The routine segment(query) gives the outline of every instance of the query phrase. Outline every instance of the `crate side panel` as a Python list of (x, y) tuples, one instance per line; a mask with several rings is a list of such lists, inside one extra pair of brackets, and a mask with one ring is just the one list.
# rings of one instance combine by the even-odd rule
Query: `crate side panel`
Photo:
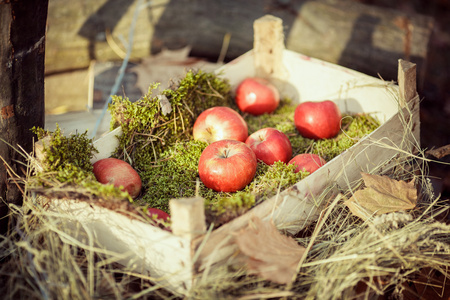
[(104, 136), (93, 142), (93, 146), (98, 150), (98, 153), (95, 153), (92, 159), (91, 158), (91, 163), (94, 163), (99, 160), (110, 157), (112, 154), (117, 148), (119, 144), (118, 136), (122, 135), (122, 129), (123, 128), (119, 127), (104, 135)]
[[(288, 50), (283, 51), (283, 62), (287, 70), (287, 76), (283, 82), (275, 81), (283, 97), (289, 97), (295, 102), (333, 100), (343, 113), (369, 113), (378, 118), (383, 123), (399, 111), (396, 99), (398, 87), (390, 82), (385, 82), (377, 78), (337, 65), (313, 58)], [(255, 74), (255, 69), (253, 65), (254, 58), (253, 51), (250, 51), (217, 70), (218, 74), (228, 79), (234, 90), (242, 80)]]
[(98, 246), (112, 252), (118, 253), (118, 263), (132, 268), (155, 279), (155, 282), (174, 292), (184, 294), (190, 289), (192, 282), (192, 269), (190, 241), (176, 236), (167, 231), (104, 208), (81, 201), (61, 200), (52, 199), (49, 204), (49, 209), (62, 214), (68, 226), (68, 231), (76, 238), (81, 240), (86, 239), (86, 233), (93, 238)]

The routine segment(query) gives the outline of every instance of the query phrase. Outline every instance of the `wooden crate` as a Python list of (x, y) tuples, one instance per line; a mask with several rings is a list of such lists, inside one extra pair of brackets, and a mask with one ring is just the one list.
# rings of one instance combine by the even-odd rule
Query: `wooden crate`
[[(380, 120), (381, 126), (352, 147), (336, 157), (314, 173), (273, 197), (263, 202), (241, 216), (213, 231), (206, 229), (203, 198), (175, 199), (170, 201), (172, 232), (166, 231), (137, 219), (94, 204), (75, 200), (49, 200), (49, 208), (63, 213), (71, 234), (81, 239), (90, 237), (101, 247), (113, 253), (119, 253), (118, 260), (121, 264), (135, 267), (136, 271), (149, 275), (169, 290), (181, 294), (188, 294), (193, 285), (215, 267), (225, 264), (232, 264), (234, 255), (238, 249), (234, 241), (235, 233), (247, 226), (251, 218), (256, 216), (262, 219), (271, 219), (279, 229), (294, 233), (316, 220), (327, 199), (335, 196), (340, 189), (348, 190), (361, 177), (360, 172), (375, 172), (382, 165), (388, 167), (389, 161), (402, 152), (413, 152), (419, 145), (419, 98), (416, 92), (415, 65), (399, 59), (398, 80), (399, 86), (343, 67), (284, 49), (281, 20), (269, 15), (255, 21), (255, 40), (254, 49), (222, 67), (216, 71), (229, 80), (233, 87), (248, 76), (268, 77), (278, 86), (283, 96), (290, 96), (295, 102), (307, 101), (333, 100), (344, 113), (371, 113)], [(99, 151), (92, 162), (109, 156), (118, 144), (116, 136), (121, 134), (122, 129), (118, 128), (93, 143)]]

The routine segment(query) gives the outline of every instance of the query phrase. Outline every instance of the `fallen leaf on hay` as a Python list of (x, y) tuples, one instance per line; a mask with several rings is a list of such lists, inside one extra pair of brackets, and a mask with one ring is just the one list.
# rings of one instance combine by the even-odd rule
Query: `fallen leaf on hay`
[(403, 181), (397, 181), (386, 176), (372, 175), (365, 173), (361, 173), (366, 186), (364, 189), (356, 191), (352, 197), (344, 203), (354, 215), (366, 220), (369, 215), (378, 215), (387, 213), (412, 209), (417, 205), (417, 189), (415, 188), (414, 179), (409, 182)]
[(258, 218), (253, 218), (248, 227), (240, 231), (236, 241), (242, 253), (245, 254), (245, 261), (250, 274), (255, 274), (267, 280), (282, 284), (290, 283), (297, 269), (298, 264), (300, 260), (305, 253), (305, 248), (301, 246), (293, 239), (280, 233), (275, 226), (272, 221), (263, 221)]

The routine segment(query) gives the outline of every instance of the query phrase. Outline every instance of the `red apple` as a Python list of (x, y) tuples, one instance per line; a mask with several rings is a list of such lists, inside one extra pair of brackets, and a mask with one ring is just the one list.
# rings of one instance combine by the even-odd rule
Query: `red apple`
[(235, 100), (238, 107), (242, 112), (246, 112), (253, 115), (259, 115), (272, 112), (279, 106), (280, 98), (277, 88), (266, 79), (255, 77), (250, 77), (242, 81), (238, 86), (236, 90)]
[(255, 154), (245, 143), (234, 140), (220, 140), (212, 143), (205, 148), (200, 157), (198, 167), (199, 177), (205, 186), (216, 191), (227, 192), (234, 192), (242, 189), (252, 181), (256, 173), (257, 165), (257, 160)]
[(141, 178), (134, 168), (129, 164), (122, 160), (114, 158), (106, 158), (98, 161), (93, 164), (93, 172), (96, 178), (100, 183), (107, 184), (112, 184), (117, 187), (122, 186), (124, 191), (127, 191), (132, 198), (136, 198), (140, 193), (142, 186)]
[(234, 110), (228, 107), (216, 106), (218, 107), (213, 107), (206, 110), (201, 113), (196, 120), (193, 127), (193, 134), (194, 140), (201, 140), (210, 143), (221, 140), (229, 139), (244, 142), (248, 136), (248, 129), (247, 124), (241, 115)]
[(300, 154), (291, 159), (288, 164), (294, 164), (298, 167), (293, 171), (296, 173), (300, 171), (306, 171), (310, 173), (314, 172), (322, 166), (326, 164), (326, 161), (321, 157), (315, 154), (310, 154), (304, 153), (306, 154)]
[(296, 107), (294, 115), (294, 122), (298, 131), (303, 137), (313, 139), (325, 139), (334, 137), (339, 133), (340, 129), (341, 114), (339, 109), (335, 103), (329, 100), (316, 102), (303, 102)]
[(147, 215), (151, 218), (159, 219), (165, 221), (167, 221), (170, 216), (170, 215), (163, 211), (159, 209), (155, 208), (149, 208), (151, 207), (147, 208)]
[(289, 138), (282, 132), (276, 129), (272, 128), (263, 128), (255, 132), (248, 137), (245, 143), (255, 152), (256, 158), (260, 160), (269, 165), (271, 165), (276, 161), (281, 161), (287, 163), (291, 159), (292, 153), (292, 147)]

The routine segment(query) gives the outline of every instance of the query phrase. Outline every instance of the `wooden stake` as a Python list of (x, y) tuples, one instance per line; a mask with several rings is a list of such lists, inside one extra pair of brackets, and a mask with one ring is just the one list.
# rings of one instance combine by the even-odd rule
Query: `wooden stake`
[(254, 21), (254, 53), (255, 75), (258, 77), (269, 79), (273, 78), (281, 80), (285, 79), (286, 71), (282, 61), (283, 57), (283, 52), (285, 48), (284, 41), (284, 37), (282, 23), (282, 19), (270, 15), (266, 15)]
[(399, 58), (398, 71), (398, 76), (399, 94), (399, 99), (401, 107), (405, 107), (406, 103), (417, 96), (416, 83), (416, 64), (400, 59)]
[(171, 226), (173, 234), (188, 239), (192, 239), (206, 232), (206, 227), (204, 209), (204, 200), (201, 198), (181, 198), (179, 199), (173, 199), (169, 201), (169, 205), (170, 209), (172, 224)]

